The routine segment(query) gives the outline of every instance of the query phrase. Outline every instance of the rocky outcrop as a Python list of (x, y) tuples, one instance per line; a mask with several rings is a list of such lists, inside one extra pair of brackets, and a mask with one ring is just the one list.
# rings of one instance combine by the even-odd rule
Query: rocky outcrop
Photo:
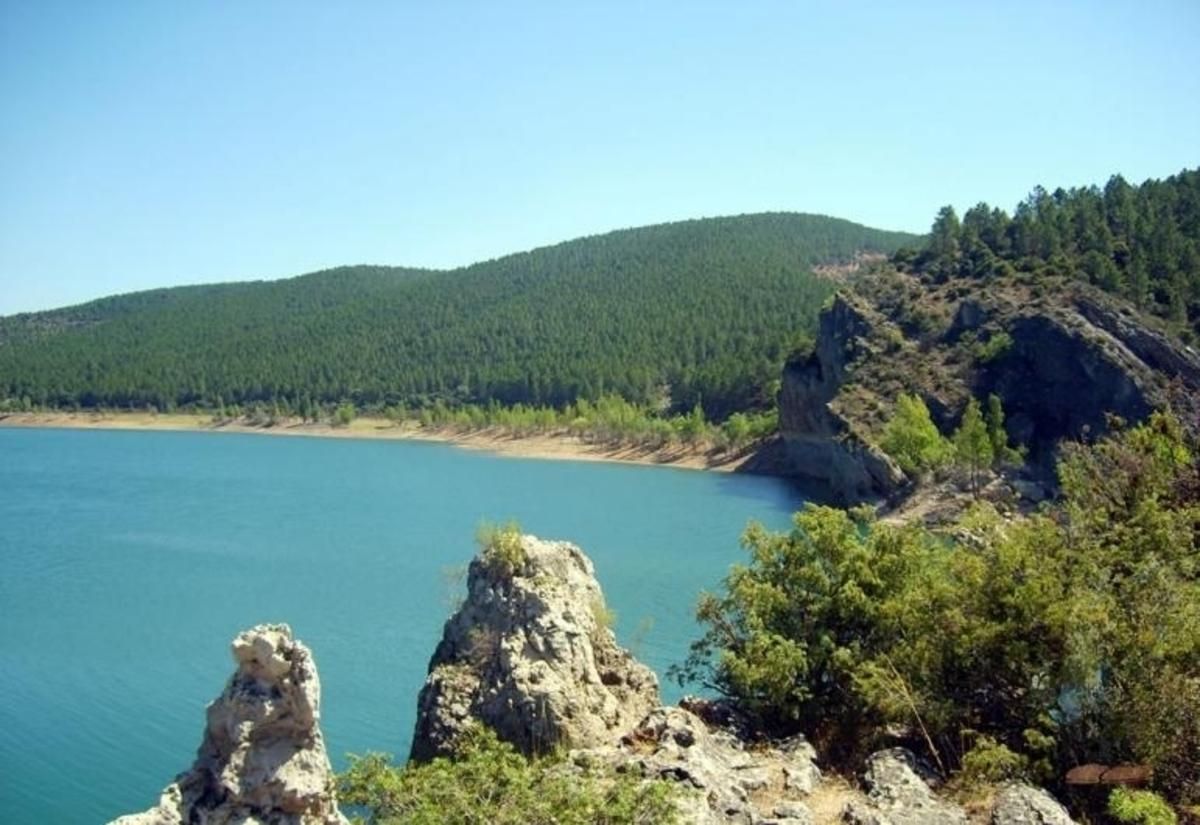
[(921, 774), (928, 772), (922, 768), (913, 753), (903, 748), (894, 748), (875, 753), (868, 759), (863, 776), (863, 782), (867, 790), (866, 802), (856, 800), (849, 803), (843, 812), (843, 820), (852, 825), (967, 825), (967, 816), (961, 808), (936, 797)]
[(681, 800), (681, 820), (699, 825), (719, 825), (723, 823), (809, 825), (813, 818), (804, 800), (822, 779), (811, 745), (800, 736), (770, 746), (760, 743), (751, 750), (731, 731), (710, 727), (694, 714), (680, 707), (660, 707), (652, 711), (614, 746), (572, 752), (571, 757), (576, 763), (600, 762), (650, 778), (664, 779), (680, 783), (686, 791)]
[(1076, 825), (1067, 810), (1045, 790), (1022, 784), (1013, 784), (1001, 789), (993, 804), (990, 825)]
[(145, 812), (121, 817), (112, 825), (230, 825), (248, 823), (263, 825), (345, 825), (334, 795), (334, 778), (319, 726), (320, 688), (316, 667), (309, 649), (294, 639), (288, 625), (260, 625), (238, 635), (231, 647), (237, 668), (221, 694), (207, 709), (207, 727), (194, 765), (165, 789), (157, 806)]
[(831, 306), (822, 313), (819, 332), (813, 352), (803, 360), (789, 364), (784, 370), (779, 397), (780, 429), (785, 456), (781, 468), (784, 472), (815, 484), (826, 497), (841, 504), (889, 495), (903, 483), (904, 475), (888, 456), (859, 436), (848, 418), (830, 407), (856, 362), (873, 356), (881, 357), (881, 348), (875, 340), (878, 318), (865, 304), (847, 293), (836, 296)]
[(1065, 439), (1094, 439), (1107, 433), (1112, 414), (1132, 423), (1169, 404), (1185, 422), (1200, 421), (1200, 353), (1178, 342), (1122, 302), (1082, 285), (1055, 285), (1048, 282), (954, 280), (936, 285), (901, 273), (880, 271), (839, 296), (822, 312), (814, 352), (785, 366), (779, 397), (781, 443), (761, 468), (814, 481), (813, 493), (844, 505), (915, 489), (878, 445), (899, 392), (920, 395), (944, 434), (956, 428), (968, 400), (996, 394), (1003, 404), (1010, 441), (1027, 448), (1033, 477), (1053, 487), (1059, 444)]
[(656, 675), (619, 646), (604, 620), (604, 600), (590, 561), (576, 545), (522, 536), (516, 564), (490, 563), (486, 552), (469, 564), (466, 601), (448, 621), (429, 666), (429, 675), (420, 693), (411, 757), (421, 761), (449, 752), (458, 733), (475, 719), (493, 728), (499, 736), (529, 755), (558, 747), (579, 748), (613, 744), (659, 704)]

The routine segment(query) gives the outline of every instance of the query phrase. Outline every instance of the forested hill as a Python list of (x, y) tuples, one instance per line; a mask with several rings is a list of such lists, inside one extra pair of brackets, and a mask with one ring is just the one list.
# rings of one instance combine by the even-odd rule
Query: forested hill
[(982, 202), (966, 211), (961, 221), (950, 205), (939, 212), (924, 250), (897, 255), (897, 262), (940, 280), (952, 277), (1001, 278), (1020, 272), (1040, 277), (1061, 277), (1086, 281), (1164, 319), (1175, 333), (1192, 342), (1200, 341), (1200, 169), (1193, 168), (1161, 180), (1150, 179), (1137, 186), (1114, 174), (1103, 187), (1056, 188), (1052, 193), (1039, 186), (1009, 214)]
[(813, 328), (818, 308), (833, 286), (811, 272), (817, 264), (850, 260), (860, 252), (890, 253), (919, 239), (822, 216), (773, 213), (689, 221), (611, 232), (445, 272), (366, 266), (338, 268), (286, 280), (172, 288), (111, 297), (72, 308), (0, 318), (0, 403), (53, 406), (179, 406), (284, 401), (294, 408), (349, 399), (363, 408), (386, 403), (421, 404), (434, 399), (560, 404), (613, 392), (640, 403), (667, 400), (679, 410), (701, 401), (710, 417), (763, 403), (796, 336)]

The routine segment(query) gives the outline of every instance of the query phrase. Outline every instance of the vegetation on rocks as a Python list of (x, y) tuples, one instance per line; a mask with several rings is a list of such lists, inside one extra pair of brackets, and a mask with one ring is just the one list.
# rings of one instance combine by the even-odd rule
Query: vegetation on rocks
[(411, 763), (403, 768), (394, 766), (385, 754), (352, 757), (349, 769), (339, 777), (338, 795), (345, 805), (363, 808), (366, 816), (356, 821), (372, 825), (592, 825), (654, 825), (678, 821), (675, 799), (678, 793), (675, 784), (593, 766), (569, 764), (561, 754), (529, 759), (501, 740), (487, 727), (477, 724), (462, 732), (452, 757), (440, 757), (426, 763)]
[(1092, 446), (1068, 445), (1060, 465), (1062, 502), (1026, 518), (1003, 518), (987, 504), (979, 504), (944, 531), (872, 522), (869, 511), (810, 506), (796, 515), (794, 531), (780, 535), (751, 524), (744, 537), (750, 563), (732, 568), (722, 593), (704, 595), (697, 613), (706, 630), (679, 676), (702, 679), (752, 712), (768, 730), (804, 729), (833, 754), (860, 754), (888, 725), (906, 728), (914, 746), (946, 772), (965, 769), (1055, 781), (1080, 761), (1134, 762), (1153, 766), (1155, 788), (1177, 804), (1200, 800), (1200, 795), (1200, 554), (1200, 463), (1196, 445), (1169, 414), (1156, 414), (1145, 424), (1120, 431)]

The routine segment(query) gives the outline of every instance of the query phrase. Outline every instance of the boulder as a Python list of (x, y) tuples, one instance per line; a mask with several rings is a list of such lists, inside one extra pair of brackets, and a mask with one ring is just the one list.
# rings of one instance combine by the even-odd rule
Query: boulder
[(1023, 784), (1014, 784), (1004, 787), (998, 794), (993, 804), (990, 825), (1076, 825), (1067, 810), (1052, 796), (1044, 790)]
[(615, 746), (572, 752), (572, 759), (581, 762), (599, 760), (623, 771), (635, 771), (638, 775), (677, 782), (684, 787), (682, 821), (704, 825), (716, 825), (726, 823), (798, 825), (813, 821), (804, 799), (820, 780), (820, 771), (813, 762), (814, 751), (801, 736), (779, 743), (757, 743), (750, 748), (730, 730), (711, 727), (690, 711), (677, 707), (660, 707), (653, 710)]
[(519, 557), (503, 564), (489, 559), (486, 552), (469, 564), (466, 600), (444, 626), (443, 636), (431, 660), (426, 681), (420, 693), (410, 758), (421, 761), (451, 752), (457, 733), (476, 720), (528, 755), (560, 747), (579, 748), (613, 744), (660, 702), (656, 675), (619, 646), (605, 621), (604, 599), (590, 560), (576, 545), (521, 536)]
[(254, 823), (261, 825), (346, 825), (334, 795), (335, 780), (319, 726), (320, 688), (317, 670), (309, 649), (294, 638), (288, 625), (259, 625), (236, 636), (231, 647), (237, 668), (221, 695), (208, 706), (206, 731), (193, 766), (164, 790), (157, 805), (146, 812), (120, 817), (111, 825), (180, 825), (201, 822), (211, 825)]
[(867, 800), (849, 802), (843, 812), (843, 820), (854, 825), (967, 825), (967, 816), (961, 808), (935, 796), (922, 775), (930, 776), (930, 772), (920, 764), (912, 752), (902, 748), (892, 748), (873, 754), (867, 761), (862, 780), (867, 790)]

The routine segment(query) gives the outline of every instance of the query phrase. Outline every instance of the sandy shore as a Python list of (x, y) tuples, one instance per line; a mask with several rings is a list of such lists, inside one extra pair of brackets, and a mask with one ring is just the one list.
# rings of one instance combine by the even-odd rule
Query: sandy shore
[(364, 417), (355, 419), (346, 427), (301, 422), (295, 418), (269, 427), (235, 423), (215, 424), (209, 415), (181, 413), (114, 412), (102, 413), (38, 412), (0, 415), (0, 426), (21, 427), (226, 432), (279, 436), (416, 440), (446, 443), (465, 448), (516, 457), (568, 460), (603, 461), (721, 471), (734, 471), (747, 459), (747, 455), (710, 455), (700, 449), (679, 447), (657, 450), (625, 445), (590, 444), (568, 433), (519, 436), (493, 429), (463, 433), (438, 429), (426, 429), (413, 422), (397, 425), (385, 419)]

